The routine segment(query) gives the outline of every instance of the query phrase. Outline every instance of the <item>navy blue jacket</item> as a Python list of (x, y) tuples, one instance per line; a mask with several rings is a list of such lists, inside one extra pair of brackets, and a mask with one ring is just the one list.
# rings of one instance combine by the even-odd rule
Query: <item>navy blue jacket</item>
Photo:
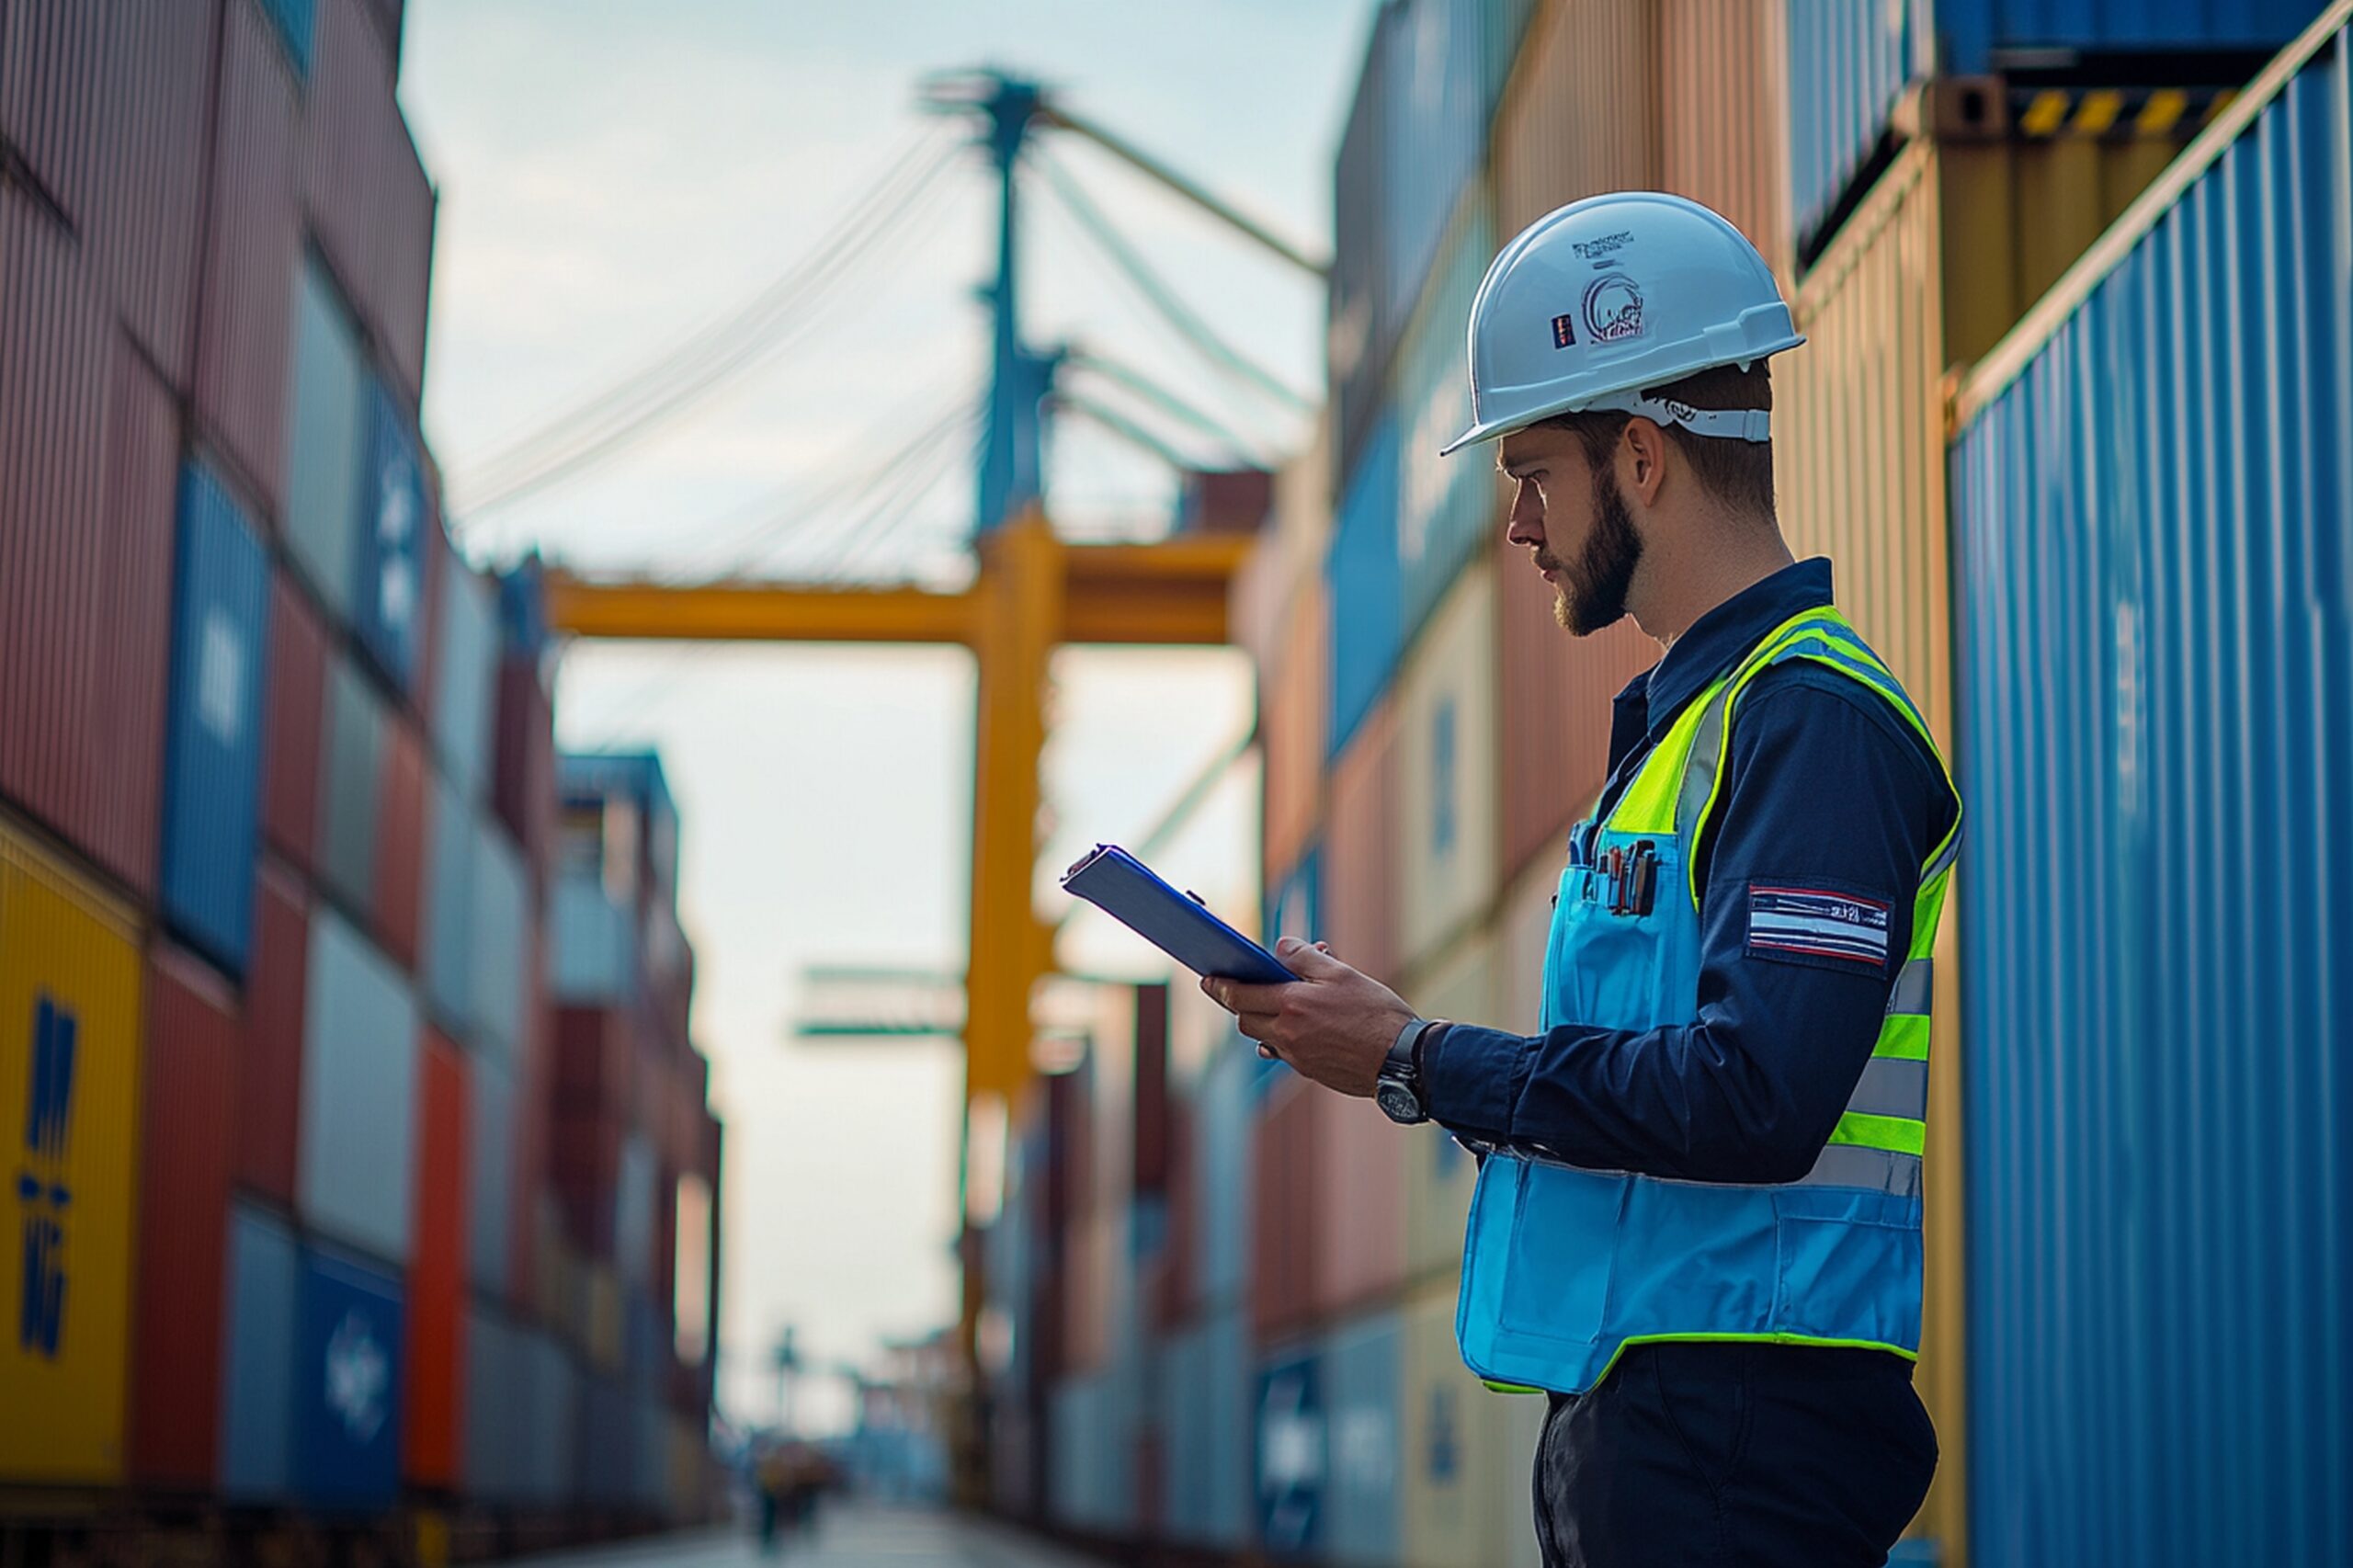
[[(1788, 661), (1760, 673), (1746, 689), (1733, 733), (1725, 781), (1697, 856), (1702, 950), (1697, 1017), (1642, 1032), (1563, 1023), (1536, 1038), (1461, 1024), (1432, 1032), (1424, 1046), (1424, 1081), (1434, 1119), (1450, 1130), (1504, 1144), (1540, 1143), (1574, 1165), (1691, 1180), (1746, 1183), (1795, 1181), (1809, 1171), (1840, 1116), (1875, 1044), (1900, 957), (1907, 950), (1921, 868), (1952, 825), (1960, 807), (1932, 754), (1889, 705), (1850, 679), (1811, 661)], [(1820, 558), (1792, 564), (1708, 612), (1615, 699), (1605, 814), (1681, 710), (1791, 615), (1832, 602), (1830, 562)], [(1754, 881), (1834, 886), (1880, 896), (1893, 909), (1887, 965), (1878, 969), (1848, 960), (1747, 951), (1747, 886)]]

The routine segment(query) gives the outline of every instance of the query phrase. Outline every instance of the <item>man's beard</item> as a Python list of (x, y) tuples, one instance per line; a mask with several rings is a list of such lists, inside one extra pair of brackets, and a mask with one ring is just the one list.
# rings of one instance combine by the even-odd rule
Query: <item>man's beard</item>
[(1594, 475), (1595, 522), (1574, 562), (1566, 562), (1541, 547), (1533, 555), (1538, 568), (1556, 574), (1555, 619), (1573, 635), (1585, 636), (1602, 631), (1624, 617), (1633, 574), (1643, 554), (1643, 542), (1615, 477), (1605, 470)]

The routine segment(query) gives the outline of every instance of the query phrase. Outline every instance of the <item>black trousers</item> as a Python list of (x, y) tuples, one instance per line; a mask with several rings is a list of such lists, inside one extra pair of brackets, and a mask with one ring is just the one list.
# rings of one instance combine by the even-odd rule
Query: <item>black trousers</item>
[(1633, 1346), (1597, 1387), (1584, 1396), (1552, 1395), (1535, 1459), (1536, 1528), (1545, 1568), (1878, 1568), (1924, 1499), (1938, 1457), (1935, 1431), (1912, 1385), (1910, 1362), (1879, 1351), (1744, 1343), (1677, 1343)]

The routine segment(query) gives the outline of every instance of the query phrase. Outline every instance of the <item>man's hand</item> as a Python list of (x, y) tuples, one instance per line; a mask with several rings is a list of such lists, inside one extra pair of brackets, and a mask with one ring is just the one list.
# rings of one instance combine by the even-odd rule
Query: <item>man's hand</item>
[(1381, 1061), (1415, 1012), (1388, 987), (1331, 956), (1327, 948), (1284, 937), (1274, 951), (1301, 979), (1286, 984), (1254, 984), (1225, 979), (1203, 979), (1202, 991), (1237, 1017), (1242, 1033), (1260, 1042), (1261, 1053), (1282, 1061), (1304, 1076), (1341, 1093), (1364, 1098), (1373, 1095)]

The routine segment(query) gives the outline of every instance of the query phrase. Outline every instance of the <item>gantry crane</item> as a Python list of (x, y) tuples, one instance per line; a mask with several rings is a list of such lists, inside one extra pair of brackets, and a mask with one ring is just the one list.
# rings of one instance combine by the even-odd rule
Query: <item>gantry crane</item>
[[(979, 676), (965, 1024), (967, 1100), (988, 1094), (1010, 1100), (1029, 1076), (1032, 990), (1053, 968), (1051, 932), (1031, 908), (1048, 658), (1058, 643), (1210, 645), (1225, 642), (1227, 585), (1251, 542), (1236, 536), (1177, 537), (1152, 544), (1071, 545), (1054, 536), (1042, 504), (1041, 423), (1061, 355), (1033, 350), (1019, 333), (1016, 170), (1026, 138), (1040, 126), (1081, 134), (1287, 262), (1321, 278), (1325, 267), (1128, 143), (1058, 105), (1040, 85), (995, 71), (933, 79), (924, 97), (935, 110), (980, 114), (1000, 180), (997, 276), (991, 292), (995, 366), (977, 497), (977, 580), (961, 593), (780, 582), (676, 585), (646, 581), (589, 581), (555, 572), (548, 579), (549, 614), (555, 630), (592, 638), (965, 644), (974, 653)], [(970, 1358), (981, 1294), (977, 1252), (968, 1246), (961, 1343)]]

